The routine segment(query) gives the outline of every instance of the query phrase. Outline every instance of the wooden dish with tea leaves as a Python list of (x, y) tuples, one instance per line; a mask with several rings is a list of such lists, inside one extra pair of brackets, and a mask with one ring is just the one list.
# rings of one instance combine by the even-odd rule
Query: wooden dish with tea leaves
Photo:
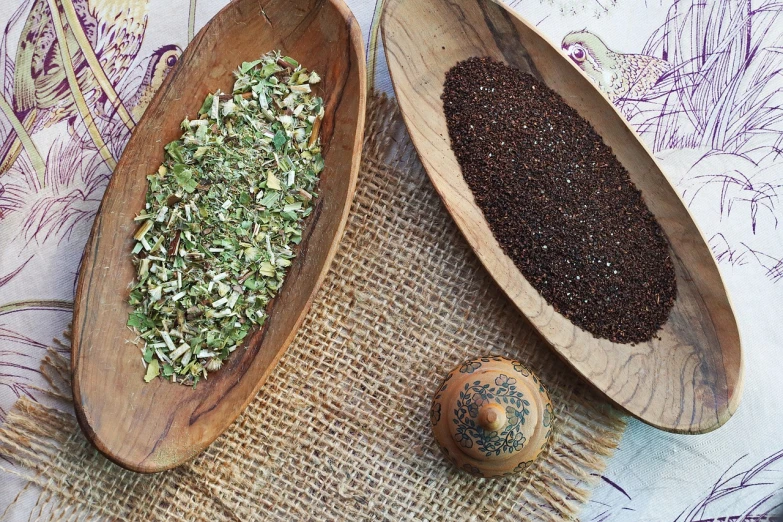
[[(343, 231), (355, 189), (362, 143), (366, 97), (366, 73), (360, 28), (343, 0), (236, 0), (216, 15), (199, 33), (185, 51), (177, 67), (161, 87), (132, 136), (108, 186), (82, 260), (74, 316), (72, 362), (74, 403), (79, 423), (92, 444), (114, 462), (135, 472), (156, 472), (175, 467), (201, 452), (236, 419), (260, 388), (292, 340), (328, 270)], [(195, 115), (206, 95), (219, 89), (231, 93), (236, 67), (278, 49), (322, 77), (316, 91), (325, 103), (320, 135), (324, 166), (318, 187), (319, 196), (302, 234), (302, 240), (280, 290), (268, 310), (269, 317), (261, 328), (253, 329), (220, 369), (192, 388), (157, 378), (146, 384), (135, 333), (126, 326), (132, 307), (128, 304), (129, 290), (137, 275), (130, 254), (134, 246), (135, 216), (144, 208), (148, 174), (156, 172), (164, 157), (164, 145), (180, 137), (180, 125), (184, 117)]]
[[(571, 367), (623, 409), (645, 422), (665, 430), (680, 433), (704, 433), (725, 424), (739, 404), (743, 378), (742, 350), (736, 320), (717, 266), (705, 240), (686, 207), (644, 145), (605, 96), (591, 82), (560, 50), (549, 43), (536, 29), (498, 1), (488, 0), (387, 0), (382, 21), (383, 37), (387, 61), (403, 117), (426, 171), (452, 217), (488, 271), (537, 331)], [(572, 323), (552, 307), (523, 275), (496, 240), (464, 177), (451, 145), (441, 96), (447, 71), (457, 64), (472, 57), (487, 57), (532, 74), (557, 94), (594, 128), (625, 169), (667, 237), (675, 272), (678, 295), (667, 321), (652, 340), (635, 344), (622, 344), (599, 338)]]

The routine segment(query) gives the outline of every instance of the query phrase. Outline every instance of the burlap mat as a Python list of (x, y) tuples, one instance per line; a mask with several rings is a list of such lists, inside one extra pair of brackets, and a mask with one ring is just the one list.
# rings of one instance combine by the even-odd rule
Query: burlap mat
[[(356, 197), (341, 246), (328, 276), (294, 342), (258, 396), (231, 428), (200, 456), (176, 470), (147, 477), (126, 471), (108, 462), (85, 441), (72, 415), (58, 408), (20, 399), (0, 433), (0, 454), (14, 464), (0, 466), (23, 475), (42, 490), (31, 519), (68, 520), (88, 519), (234, 521), (257, 520), (562, 520), (574, 517), (625, 427), (619, 416), (581, 382), (538, 338), (483, 269), (446, 212), (417, 159), (392, 101), (376, 97), (370, 103), (364, 153)], [(438, 452), (428, 425), (428, 406), (441, 377), (463, 359), (489, 353), (507, 355), (528, 362), (549, 388), (559, 420), (556, 440), (546, 455), (524, 475), (498, 480), (476, 479), (453, 468)], [(51, 377), (52, 393), (68, 399), (67, 362), (52, 351), (46, 369)]]

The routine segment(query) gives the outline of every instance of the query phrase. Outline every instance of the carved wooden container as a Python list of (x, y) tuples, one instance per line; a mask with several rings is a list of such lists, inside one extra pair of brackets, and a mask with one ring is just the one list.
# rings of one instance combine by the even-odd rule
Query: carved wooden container
[(500, 477), (523, 471), (533, 463), (550, 441), (554, 422), (554, 412), (548, 393), (535, 375), (519, 361), (499, 356), (489, 356), (466, 361), (448, 374), (435, 394), (430, 412), (433, 433), (438, 444), (448, 459), (461, 469), (479, 477)]

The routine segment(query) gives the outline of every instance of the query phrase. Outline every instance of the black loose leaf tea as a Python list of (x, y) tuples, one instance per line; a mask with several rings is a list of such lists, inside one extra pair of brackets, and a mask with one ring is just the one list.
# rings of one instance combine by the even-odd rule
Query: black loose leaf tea
[(559, 312), (578, 326), (599, 337), (622, 343), (636, 343), (650, 340), (667, 319), (676, 297), (676, 278), (665, 235), (623, 167), (591, 125), (553, 91), (531, 75), (487, 58), (472, 58), (455, 65), (447, 74), (442, 97), (452, 147), (465, 179), (501, 247), (537, 291)]

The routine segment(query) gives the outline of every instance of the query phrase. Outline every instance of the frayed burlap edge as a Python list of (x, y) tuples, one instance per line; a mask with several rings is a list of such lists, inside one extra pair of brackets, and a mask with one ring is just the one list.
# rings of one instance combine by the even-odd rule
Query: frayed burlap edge
[[(338, 255), (303, 327), (260, 394), (231, 428), (201, 455), (178, 469), (152, 476), (133, 474), (110, 463), (88, 445), (69, 410), (20, 399), (0, 430), (0, 454), (13, 463), (0, 468), (23, 477), (42, 490), (30, 519), (65, 520), (107, 519), (164, 520), (174, 517), (186, 520), (450, 520), (573, 520), (619, 441), (625, 425), (621, 416), (586, 387), (540, 340), (487, 275), (453, 224), (422, 170), (393, 101), (375, 96), (368, 107), (367, 128), (357, 193)], [(545, 455), (525, 475), (499, 480), (475, 479), (455, 469), (439, 455), (429, 431), (427, 411), (431, 395), (446, 371), (466, 358), (488, 353), (518, 357), (533, 367), (550, 390), (558, 419), (556, 437)], [(66, 405), (69, 398), (68, 361), (53, 349), (42, 365), (52, 399)]]

